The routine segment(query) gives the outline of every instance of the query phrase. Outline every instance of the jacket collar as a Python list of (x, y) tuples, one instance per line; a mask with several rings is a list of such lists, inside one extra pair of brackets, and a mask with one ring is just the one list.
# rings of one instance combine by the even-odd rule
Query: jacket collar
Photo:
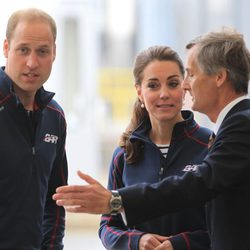
[(225, 117), (224, 120), (235, 113), (236, 112), (243, 111), (241, 110), (249, 109), (250, 107), (250, 99), (244, 98), (246, 99), (244, 99), (240, 101), (232, 107)]
[[(194, 117), (193, 112), (192, 112), (188, 110), (185, 110), (181, 111), (184, 121), (179, 122), (175, 124), (173, 131), (172, 138), (172, 140), (179, 140), (177, 139), (186, 135), (186, 134), (190, 134), (194, 131), (195, 131), (198, 125), (197, 124), (194, 119)], [(148, 118), (142, 122), (132, 133), (130, 139), (131, 140), (137, 139), (146, 140), (148, 141), (149, 139), (148, 135), (151, 128), (151, 124), (149, 118)]]
[(217, 130), (218, 131), (221, 124), (224, 119), (232, 108), (240, 102), (245, 99), (247, 99), (247, 96), (243, 95), (245, 96), (241, 96), (237, 98), (225, 106), (219, 114), (217, 120), (215, 124), (214, 133), (217, 134)]
[[(15, 93), (13, 87), (13, 82), (9, 77), (4, 71), (5, 67), (1, 67), (0, 70), (0, 100), (3, 99), (7, 98), (6, 97), (11, 95), (16, 106), (22, 105), (21, 104), (20, 100), (18, 97)], [(36, 105), (39, 109), (43, 110), (52, 99), (54, 97), (55, 93), (47, 91), (42, 87), (37, 91), (35, 98), (36, 104)]]

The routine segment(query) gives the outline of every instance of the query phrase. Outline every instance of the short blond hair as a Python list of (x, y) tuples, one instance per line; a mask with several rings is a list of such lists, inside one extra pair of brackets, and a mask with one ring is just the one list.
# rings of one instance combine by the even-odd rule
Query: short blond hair
[(8, 41), (9, 42), (10, 42), (17, 25), (21, 21), (28, 21), (26, 22), (39, 21), (46, 22), (50, 25), (54, 41), (56, 41), (57, 31), (57, 29), (55, 21), (49, 14), (42, 10), (35, 8), (26, 8), (28, 9), (23, 9), (13, 12), (8, 21), (6, 31), (6, 37)]

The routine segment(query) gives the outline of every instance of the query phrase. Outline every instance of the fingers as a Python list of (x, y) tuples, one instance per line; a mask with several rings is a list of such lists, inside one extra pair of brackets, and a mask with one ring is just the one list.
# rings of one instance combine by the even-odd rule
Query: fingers
[(97, 180), (93, 178), (89, 175), (85, 174), (79, 170), (77, 172), (78, 176), (89, 184), (97, 184), (101, 185), (100, 184)]
[(86, 207), (80, 206), (64, 206), (64, 207), (67, 212), (74, 213), (85, 213), (87, 212), (85, 208)]
[(64, 196), (60, 197), (55, 197), (57, 198), (53, 200), (56, 200), (56, 204), (60, 206), (80, 206), (84, 205), (84, 200), (80, 198), (82, 197), (76, 198), (70, 198)]
[[(56, 193), (76, 192), (84, 192), (88, 185), (66, 185), (64, 186), (59, 187), (56, 189)], [(85, 174), (79, 170), (78, 169), (77, 173), (79, 177), (89, 184), (99, 184), (100, 186), (100, 183), (96, 180), (90, 176), (86, 174)]]
[(99, 182), (90, 176), (86, 174), (85, 174), (79, 170), (77, 172), (78, 176), (89, 184), (99, 184)]
[(86, 186), (82, 185), (65, 185), (67, 186), (62, 186), (57, 188), (56, 191), (56, 193), (67, 193), (71, 192), (73, 193), (82, 192), (84, 191), (84, 187)]
[(142, 250), (152, 250), (154, 249), (162, 243), (157, 239), (157, 238), (155, 234), (145, 234), (140, 238), (139, 245), (139, 249)]
[[(52, 199), (57, 201), (57, 205), (61, 205), (59, 206), (65, 205), (69, 205), (67, 204), (63, 204), (63, 202), (68, 202), (77, 201), (79, 202), (83, 200), (82, 194), (83, 192), (83, 187), (81, 186), (63, 186), (56, 189), (56, 193), (52, 196)], [(81, 203), (75, 203), (71, 205), (81, 205)]]
[(172, 245), (170, 241), (168, 240), (165, 241), (160, 245), (155, 248), (155, 250), (174, 250)]
[(55, 193), (52, 197), (56, 202), (60, 206), (68, 206), (67, 211), (72, 212), (80, 212), (96, 214), (108, 213), (110, 212), (109, 201), (111, 197), (111, 192), (104, 187), (97, 181), (90, 176), (85, 174), (78, 170), (79, 177), (88, 183), (85, 185), (76, 185), (62, 186), (57, 188)]
[(169, 237), (159, 235), (155, 235), (155, 237), (158, 241), (163, 242), (170, 238), (170, 236), (167, 236)]

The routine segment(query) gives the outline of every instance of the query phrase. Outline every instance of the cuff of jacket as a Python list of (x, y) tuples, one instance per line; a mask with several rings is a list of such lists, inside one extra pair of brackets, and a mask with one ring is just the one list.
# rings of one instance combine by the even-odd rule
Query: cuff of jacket
[(134, 235), (131, 239), (131, 246), (130, 244), (131, 248), (132, 249), (139, 249), (139, 243), (140, 239), (145, 233), (146, 232), (141, 232), (141, 234)]
[(171, 243), (174, 249), (183, 250), (191, 250), (190, 242), (186, 234), (185, 233), (181, 233), (181, 234), (176, 235), (170, 238), (169, 240)]

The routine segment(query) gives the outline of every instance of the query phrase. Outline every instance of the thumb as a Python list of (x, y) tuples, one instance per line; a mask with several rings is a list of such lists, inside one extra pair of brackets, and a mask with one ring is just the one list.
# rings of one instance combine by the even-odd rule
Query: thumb
[(161, 242), (162, 242), (172, 237), (160, 236), (162, 235), (156, 235), (156, 238)]
[(86, 174), (85, 174), (79, 170), (77, 172), (78, 176), (89, 184), (99, 184), (99, 182), (90, 176)]

